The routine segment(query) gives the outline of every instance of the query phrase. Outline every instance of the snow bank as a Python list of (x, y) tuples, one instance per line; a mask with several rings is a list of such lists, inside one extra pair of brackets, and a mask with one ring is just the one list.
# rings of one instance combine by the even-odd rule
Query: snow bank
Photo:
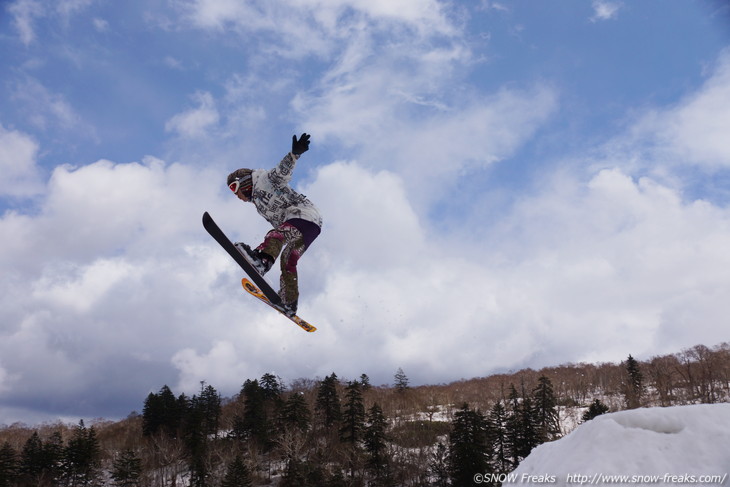
[(730, 485), (730, 404), (715, 404), (629, 410), (600, 416), (580, 426), (562, 439), (539, 446), (524, 460), (505, 483), (524, 484), (575, 485), (585, 484), (640, 485)]

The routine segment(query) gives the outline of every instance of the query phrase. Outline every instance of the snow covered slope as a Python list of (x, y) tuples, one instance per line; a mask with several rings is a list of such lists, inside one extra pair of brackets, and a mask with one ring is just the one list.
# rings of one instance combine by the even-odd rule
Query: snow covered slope
[(666, 485), (693, 484), (730, 486), (730, 404), (714, 404), (628, 410), (600, 416), (582, 425), (562, 439), (539, 446), (523, 461), (506, 483), (563, 485), (598, 484), (639, 485)]

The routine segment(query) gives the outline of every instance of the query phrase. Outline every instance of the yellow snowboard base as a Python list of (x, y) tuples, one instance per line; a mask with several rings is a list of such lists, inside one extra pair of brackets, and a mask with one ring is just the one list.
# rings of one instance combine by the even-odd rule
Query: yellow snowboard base
[(291, 316), (286, 315), (281, 309), (270, 302), (269, 300), (259, 288), (247, 278), (242, 278), (242, 287), (250, 294), (262, 301), (299, 326), (307, 332), (312, 332), (316, 331), (316, 327), (315, 327), (299, 317), (295, 315)]

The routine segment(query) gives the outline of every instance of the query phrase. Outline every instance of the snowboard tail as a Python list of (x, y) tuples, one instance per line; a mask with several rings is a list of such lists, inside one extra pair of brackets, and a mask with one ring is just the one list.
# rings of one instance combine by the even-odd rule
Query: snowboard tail
[(316, 331), (316, 327), (315, 327), (296, 315), (291, 316), (287, 314), (278, 306), (271, 303), (263, 292), (253, 283), (244, 277), (242, 283), (243, 288), (250, 294), (257, 298), (278, 311), (307, 332), (312, 332)]

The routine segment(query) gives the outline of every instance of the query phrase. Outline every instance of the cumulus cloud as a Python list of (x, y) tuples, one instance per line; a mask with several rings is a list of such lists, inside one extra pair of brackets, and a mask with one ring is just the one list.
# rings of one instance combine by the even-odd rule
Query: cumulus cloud
[(43, 184), (40, 178), (40, 172), (36, 162), (39, 148), (37, 142), (30, 136), (22, 132), (14, 130), (7, 130), (0, 125), (0, 196), (25, 197), (36, 195), (42, 190)]
[[(617, 329), (630, 334), (631, 347), (653, 351), (677, 349), (687, 342), (718, 341), (719, 337), (711, 338), (721, 326), (722, 314), (716, 286), (726, 287), (716, 263), (728, 261), (721, 249), (730, 240), (728, 211), (703, 201), (683, 201), (680, 191), (647, 178), (635, 179), (618, 169), (600, 171), (584, 184), (565, 174), (555, 179), (545, 192), (521, 203), (505, 220), (499, 234), (500, 244), (496, 259), (514, 267), (507, 272), (506, 283), (522, 276), (523, 280), (516, 288), (530, 296), (526, 302), (545, 326), (555, 326), (558, 338), (546, 337), (545, 347), (560, 350), (559, 340), (574, 345), (585, 339), (602, 346), (585, 352), (585, 360), (604, 360), (628, 346), (627, 336), (615, 333)], [(716, 310), (686, 322), (687, 317), (673, 316), (666, 311), (689, 297), (693, 296)]]
[[(389, 171), (383, 170), (373, 173), (352, 162), (338, 162), (320, 168), (313, 183), (303, 188), (304, 192), (321, 207), (325, 217), (326, 238), (324, 244), (328, 250), (328, 254), (338, 256), (337, 265), (378, 269), (398, 263), (403, 266), (413, 256), (421, 252), (424, 237), (420, 222), (410, 204), (400, 177)], [(379, 256), (374, 261), (372, 256)]]
[[(117, 393), (118, 408), (135, 408), (146, 393), (166, 383), (193, 394), (204, 379), (228, 395), (236, 392), (243, 381), (272, 371), (287, 380), (325, 375), (334, 371), (345, 378), (367, 373), (376, 381), (387, 382), (399, 366), (416, 382), (452, 381), (455, 369), (462, 376), (476, 376), (500, 368), (580, 360), (613, 360), (630, 348), (635, 354), (669, 352), (695, 341), (715, 342), (725, 314), (723, 300), (730, 286), (722, 271), (729, 263), (725, 250), (730, 243), (730, 217), (727, 210), (702, 201), (685, 201), (677, 190), (649, 178), (634, 178), (619, 168), (600, 170), (584, 181), (575, 173), (561, 173), (545, 181), (541, 191), (520, 201), (490, 227), (469, 224), (444, 236), (426, 225), (414, 207), (402, 176), (390, 170), (367, 168), (353, 160), (322, 165), (300, 189), (319, 205), (325, 217), (324, 231), (299, 264), (302, 287), (301, 313), (320, 328), (310, 336), (242, 293), (239, 269), (200, 227), (200, 214), (209, 209), (232, 238), (254, 241), (267, 230), (253, 210), (221, 192), (218, 174), (147, 157), (142, 163), (121, 164), (103, 160), (87, 166), (57, 168), (47, 186), (48, 197), (37, 215), (5, 214), (0, 222), (3, 275), (0, 339), (4, 383), (25, 385), (12, 388), (18, 404), (33, 404), (35, 410), (51, 409), (43, 400), (51, 390), (59, 403), (70, 410), (78, 392), (122, 374), (136, 379)], [(39, 350), (31, 362), (28, 349)], [(51, 246), (37, 235), (48, 235)]]
[(34, 285), (33, 297), (40, 302), (45, 302), (53, 306), (65, 308), (77, 313), (84, 313), (89, 311), (94, 305), (110, 293), (114, 289), (116, 284), (125, 280), (135, 282), (141, 271), (120, 259), (98, 259), (90, 263), (79, 266), (61, 266), (55, 269), (48, 269)]
[[(601, 170), (585, 182), (575, 175), (561, 174), (546, 182), (542, 192), (520, 202), (491, 228), (470, 225), (447, 236), (427, 231), (412, 208), (399, 177), (386, 171), (372, 173), (353, 163), (338, 163), (321, 169), (312, 185), (305, 188), (326, 211), (325, 232), (302, 261), (305, 296), (303, 310), (321, 326), (316, 344), (307, 346), (326, 353), (327, 360), (314, 369), (321, 376), (336, 364), (338, 373), (352, 378), (363, 372), (385, 378), (402, 365), (416, 381), (449, 380), (454, 369), (468, 377), (499, 368), (546, 364), (562, 360), (616, 360), (629, 348), (638, 354), (670, 352), (695, 341), (716, 342), (723, 318), (722, 289), (730, 290), (718, 262), (730, 263), (723, 250), (730, 241), (730, 213), (704, 201), (683, 201), (680, 192), (648, 178), (635, 179), (619, 169)], [(695, 301), (706, 310), (698, 316), (677, 315), (668, 311)], [(310, 371), (312, 361), (308, 352), (302, 361)], [(379, 191), (377, 202), (366, 197), (372, 191)], [(443, 367), (443, 356), (449, 356), (449, 367)]]
[(246, 376), (247, 371), (241, 359), (241, 352), (237, 351), (232, 343), (227, 341), (219, 341), (212, 345), (208, 353), (200, 355), (194, 349), (186, 348), (176, 353), (172, 358), (172, 363), (180, 370), (180, 378), (177, 384), (179, 388), (189, 391), (194, 389), (203, 381), (208, 381), (218, 387), (229, 390), (240, 385), (240, 378)]
[[(196, 308), (192, 295), (204, 301), (212, 296), (207, 279), (217, 280), (221, 269), (232, 270), (223, 256), (212, 252), (199, 225), (200, 216), (219, 189), (219, 180), (212, 173), (148, 158), (142, 163), (117, 164), (104, 160), (81, 168), (58, 167), (49, 181), (38, 213), (24, 216), (10, 211), (0, 219), (2, 284), (0, 339), (0, 351), (6, 376), (16, 378), (15, 403), (31, 403), (40, 411), (51, 407), (40, 402), (53, 391), (59, 408), (73, 409), (77, 391), (124, 373), (135, 379), (129, 383), (132, 389), (146, 382), (142, 370), (159, 361), (159, 373), (151, 387), (174, 380), (170, 358), (177, 350), (178, 326), (197, 335), (211, 304)], [(123, 386), (119, 391), (123, 403), (141, 393)], [(176, 302), (183, 296), (190, 306)]]

